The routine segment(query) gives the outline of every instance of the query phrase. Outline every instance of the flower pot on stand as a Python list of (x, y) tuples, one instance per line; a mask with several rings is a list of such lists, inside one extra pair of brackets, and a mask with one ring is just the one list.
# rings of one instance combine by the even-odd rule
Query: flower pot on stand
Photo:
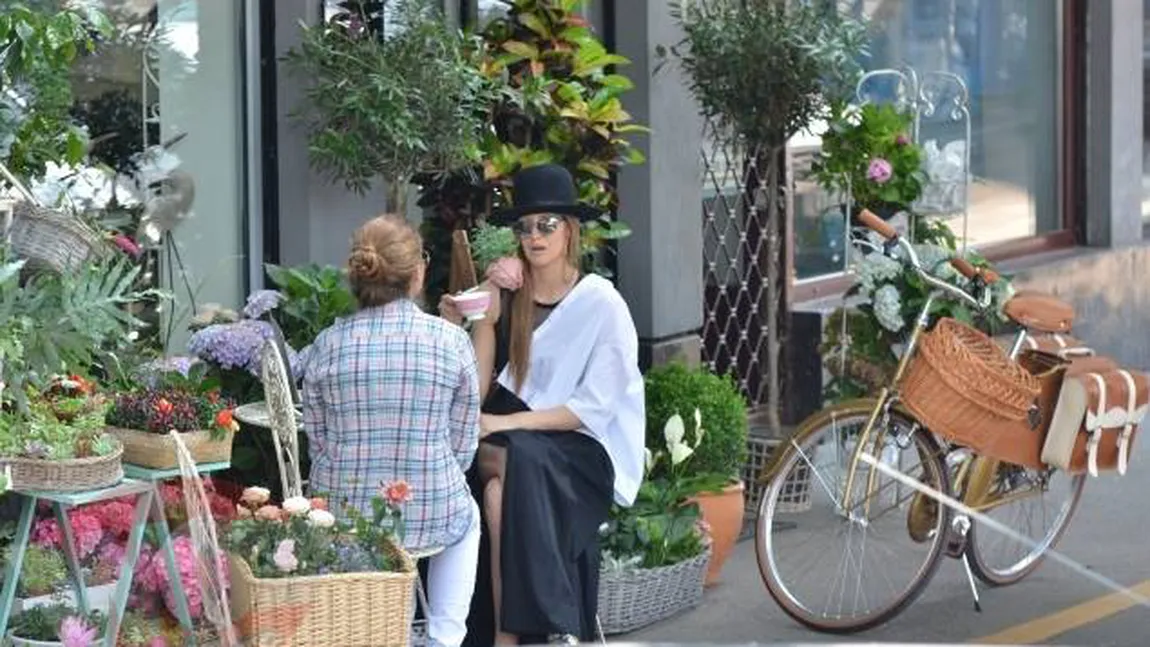
[(743, 481), (739, 481), (728, 486), (720, 492), (699, 494), (694, 500), (699, 506), (702, 518), (710, 527), (712, 536), (712, 555), (708, 569), (705, 585), (709, 587), (718, 583), (723, 565), (733, 549), (742, 530), (745, 508), (745, 489)]

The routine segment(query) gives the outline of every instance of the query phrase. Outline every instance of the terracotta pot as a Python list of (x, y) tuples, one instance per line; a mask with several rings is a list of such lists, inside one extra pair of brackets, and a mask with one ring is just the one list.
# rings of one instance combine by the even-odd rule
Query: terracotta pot
[(718, 583), (722, 568), (739, 537), (743, 526), (745, 499), (744, 484), (740, 481), (725, 488), (722, 492), (700, 494), (695, 500), (699, 506), (703, 520), (712, 528), (713, 552), (706, 579), (705, 585), (709, 587)]

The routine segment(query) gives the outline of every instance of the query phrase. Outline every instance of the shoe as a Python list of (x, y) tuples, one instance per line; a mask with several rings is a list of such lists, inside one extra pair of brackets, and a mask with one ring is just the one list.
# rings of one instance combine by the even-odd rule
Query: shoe
[(570, 634), (551, 634), (548, 639), (548, 645), (577, 645), (581, 643), (576, 637)]

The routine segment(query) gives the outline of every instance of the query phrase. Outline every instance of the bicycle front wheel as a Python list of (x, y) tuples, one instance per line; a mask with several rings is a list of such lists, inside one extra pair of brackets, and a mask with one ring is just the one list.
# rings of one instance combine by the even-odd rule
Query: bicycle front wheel
[[(862, 401), (824, 411), (807, 420), (782, 449), (761, 501), (756, 528), (756, 551), (760, 571), (769, 592), (785, 612), (802, 624), (822, 632), (844, 634), (870, 629), (894, 617), (920, 594), (940, 563), (951, 511), (909, 485), (873, 469), (860, 461), (857, 465), (849, 510), (841, 505), (855, 445), (868, 420), (874, 401)], [(949, 481), (938, 442), (926, 431), (913, 431), (916, 425), (908, 417), (892, 412), (886, 424), (877, 423), (867, 447), (877, 459), (930, 489), (949, 493)], [(785, 504), (793, 499), (800, 478), (810, 489), (810, 508), (796, 513)]]
[(992, 586), (1005, 586), (1017, 583), (1037, 569), (1047, 551), (1053, 549), (1067, 528), (1079, 501), (1086, 478), (1084, 474), (1073, 475), (1057, 470), (1035, 470), (1004, 463), (998, 465), (988, 496), (989, 504), (984, 514), (1031, 541), (1024, 543), (997, 530), (974, 521), (968, 534), (966, 547), (972, 570), (981, 581)]

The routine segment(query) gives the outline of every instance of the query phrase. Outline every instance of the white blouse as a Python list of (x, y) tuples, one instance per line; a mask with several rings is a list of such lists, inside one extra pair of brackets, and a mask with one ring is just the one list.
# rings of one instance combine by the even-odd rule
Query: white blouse
[[(615, 471), (614, 498), (619, 505), (630, 506), (634, 501), (643, 477), (645, 430), (644, 380), (638, 366), (638, 337), (628, 306), (612, 284), (601, 276), (589, 275), (582, 279), (535, 330), (532, 339), (530, 368), (519, 397), (534, 411), (566, 405), (584, 425), (580, 430), (604, 445)], [(497, 379), (501, 385), (515, 393), (514, 380), (506, 366)]]

